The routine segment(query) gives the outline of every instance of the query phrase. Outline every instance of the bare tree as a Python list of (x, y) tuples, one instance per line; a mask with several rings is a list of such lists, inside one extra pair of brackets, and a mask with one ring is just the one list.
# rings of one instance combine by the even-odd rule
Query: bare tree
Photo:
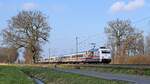
[(143, 32), (141, 31), (135, 31), (135, 29), (133, 33), (132, 31), (132, 34), (126, 38), (125, 42), (124, 40), (122, 47), (123, 46), (122, 52), (123, 50), (123, 55), (126, 56), (124, 60), (124, 63), (127, 63), (128, 61), (128, 57), (131, 56), (144, 56), (144, 39)]
[(114, 56), (115, 56), (113, 60), (113, 62), (115, 58), (115, 62), (120, 63), (120, 62), (122, 63), (124, 62), (126, 57), (124, 56), (128, 56), (132, 54), (133, 53), (135, 55), (141, 53), (139, 54), (143, 53), (144, 49), (143, 44), (144, 43), (143, 39), (143, 35), (141, 31), (136, 31), (136, 29), (132, 26), (130, 21), (128, 20), (120, 20), (119, 19), (112, 21), (108, 22), (108, 24), (105, 28), (105, 32), (108, 36), (109, 42), (111, 43), (109, 43), (111, 47), (112, 50), (113, 48)]
[(150, 33), (147, 37), (146, 35), (145, 47), (145, 53), (146, 55), (150, 55)]
[(128, 37), (125, 42), (127, 43), (125, 44), (129, 47), (127, 47), (128, 53), (128, 57), (129, 55), (133, 56), (140, 55), (144, 55), (144, 39), (143, 32), (141, 31), (135, 31), (131, 33), (133, 33), (133, 34), (129, 36)]
[(8, 22), (8, 28), (4, 29), (3, 31), (3, 35), (4, 39), (3, 37), (4, 43), (8, 46), (12, 46), (18, 48), (21, 46), (25, 47), (28, 51), (30, 51), (31, 54), (32, 52), (32, 56), (31, 56), (34, 63), (36, 63), (39, 56), (39, 55), (41, 48), (41, 44), (46, 43), (44, 42), (48, 41), (49, 32), (50, 30), (50, 26), (48, 25), (47, 18), (44, 14), (41, 13), (43, 12), (37, 11), (23, 11), (21, 12), (20, 12), (15, 16), (11, 18)]
[[(108, 36), (109, 39), (111, 39), (111, 46), (112, 44), (114, 48), (115, 46), (114, 50), (115, 48), (114, 53), (115, 51), (115, 56), (120, 56), (121, 55), (120, 48), (121, 50), (121, 46), (126, 37), (132, 32), (133, 32), (133, 29), (131, 25), (129, 20), (120, 20), (119, 19), (112, 21), (108, 22), (108, 24), (105, 28), (105, 32)], [(116, 59), (118, 58), (113, 58)]]

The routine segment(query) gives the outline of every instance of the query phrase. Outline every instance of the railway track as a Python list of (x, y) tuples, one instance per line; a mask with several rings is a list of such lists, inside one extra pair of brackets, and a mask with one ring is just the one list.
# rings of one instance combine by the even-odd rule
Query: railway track
[(146, 69), (150, 69), (150, 64), (61, 64), (65, 66), (79, 67), (103, 67), (106, 68), (104, 67), (108, 68), (106, 67), (119, 68), (135, 68)]

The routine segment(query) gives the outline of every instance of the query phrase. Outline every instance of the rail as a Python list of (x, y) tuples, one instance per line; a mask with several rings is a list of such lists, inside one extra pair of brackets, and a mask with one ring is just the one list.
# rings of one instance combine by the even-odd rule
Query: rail
[(63, 64), (61, 65), (68, 66), (72, 66), (76, 67), (74, 66), (79, 67), (106, 67), (119, 68), (138, 68), (142, 69), (140, 68), (145, 69), (150, 69), (150, 64)]

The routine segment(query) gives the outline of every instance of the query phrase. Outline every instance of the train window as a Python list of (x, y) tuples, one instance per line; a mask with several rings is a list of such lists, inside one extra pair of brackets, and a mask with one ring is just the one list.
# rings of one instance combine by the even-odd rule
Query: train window
[(83, 57), (83, 55), (78, 55), (78, 57)]
[(110, 52), (111, 51), (103, 50), (102, 53), (109, 54)]

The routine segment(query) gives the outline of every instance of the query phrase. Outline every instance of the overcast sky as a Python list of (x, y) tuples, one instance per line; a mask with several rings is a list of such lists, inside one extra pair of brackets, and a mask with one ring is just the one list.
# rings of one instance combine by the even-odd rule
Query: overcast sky
[(0, 30), (6, 28), (7, 26), (7, 22), (11, 17), (16, 15), (19, 11), (24, 10), (39, 10), (49, 17), (48, 20), (49, 23), (52, 28), (52, 29), (50, 33), (51, 35), (50, 40), (51, 42), (46, 44), (43, 48), (44, 50), (43, 55), (47, 56), (48, 54), (48, 49), (51, 48), (51, 55), (58, 55), (67, 54), (75, 52), (75, 39), (77, 35), (79, 38), (79, 43), (81, 43), (79, 46), (79, 50), (81, 51), (91, 48), (90, 43), (96, 43), (97, 46), (103, 46), (106, 42), (106, 37), (104, 33), (104, 28), (107, 24), (107, 22), (113, 20), (117, 18), (122, 19), (129, 19), (134, 23), (132, 24), (140, 30), (143, 30), (145, 35), (149, 33), (150, 31), (150, 25), (149, 21), (150, 15), (150, 0), (0, 0)]

